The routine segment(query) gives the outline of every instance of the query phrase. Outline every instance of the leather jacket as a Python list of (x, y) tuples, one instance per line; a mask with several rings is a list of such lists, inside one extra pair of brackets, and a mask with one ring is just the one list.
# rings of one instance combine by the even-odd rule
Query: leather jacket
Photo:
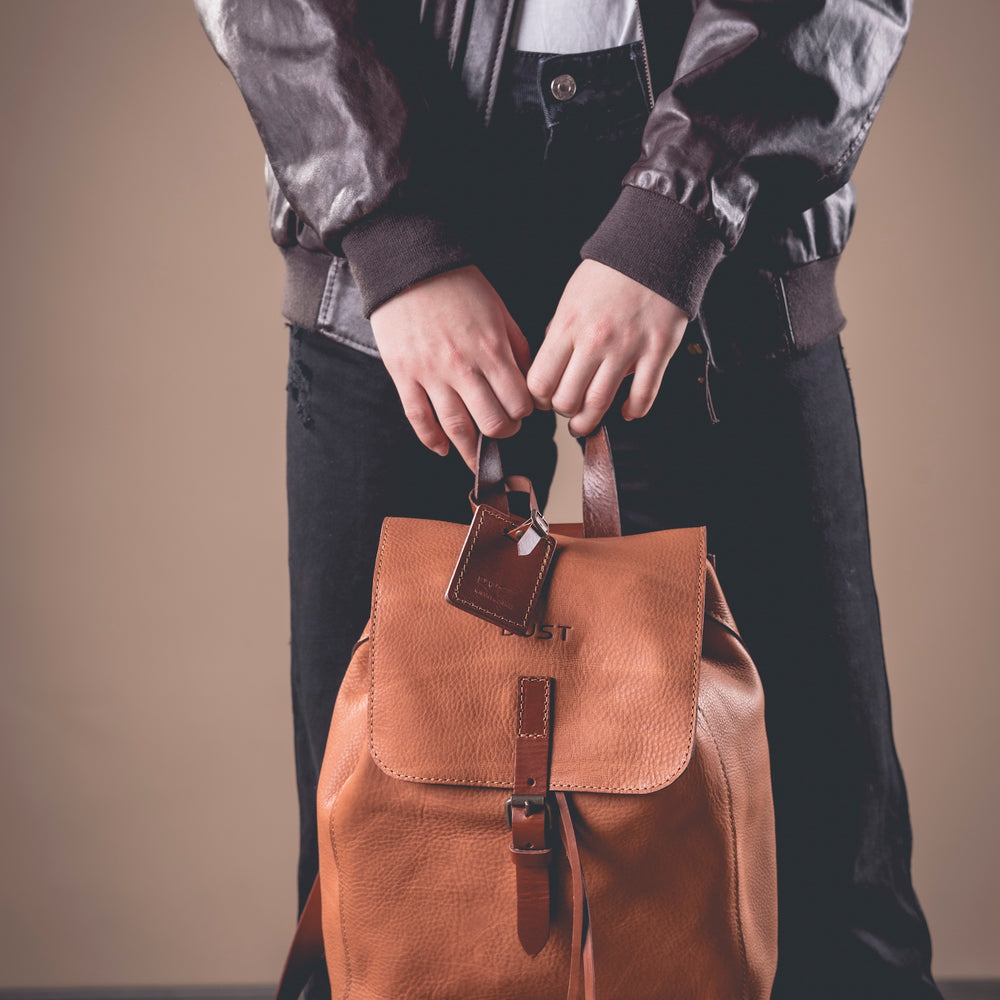
[[(754, 316), (777, 322), (788, 345), (811, 342), (839, 331), (844, 322), (837, 300), (833, 274), (854, 222), (855, 192), (850, 179), (908, 32), (913, 0), (638, 0), (652, 105), (636, 161), (625, 174), (618, 201), (580, 251), (646, 284), (723, 334)], [(285, 254), (287, 273), (283, 314), (297, 324), (324, 331), (364, 324), (375, 306), (420, 279), (475, 260), (463, 227), (463, 198), (487, 194), (476, 189), (476, 138), (489, 124), (503, 55), (508, 47), (514, 0), (194, 0), (203, 26), (242, 93), (265, 147), (271, 236)]]

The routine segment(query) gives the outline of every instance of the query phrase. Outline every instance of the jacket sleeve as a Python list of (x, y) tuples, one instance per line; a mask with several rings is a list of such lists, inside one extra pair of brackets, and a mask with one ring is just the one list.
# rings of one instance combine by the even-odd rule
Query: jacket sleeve
[(460, 210), (454, 197), (461, 160), (459, 129), (443, 126), (461, 110), (441, 106), (453, 97), (418, 20), (416, 3), (400, 0), (194, 0), (201, 22), (214, 48), (235, 79), (253, 119), (278, 184), (300, 222), (314, 230), (328, 250), (347, 257), (360, 291), (366, 317), (379, 304), (417, 280), (471, 261), (459, 228)]
[(770, 212), (800, 212), (847, 184), (901, 53), (911, 17), (912, 0), (700, 0), (687, 33), (672, 84), (657, 97), (643, 133), (641, 155), (624, 176), (619, 197), (597, 230), (581, 247), (581, 257), (603, 261), (667, 297), (692, 317), (697, 313), (708, 279), (723, 256), (737, 246), (753, 207)]

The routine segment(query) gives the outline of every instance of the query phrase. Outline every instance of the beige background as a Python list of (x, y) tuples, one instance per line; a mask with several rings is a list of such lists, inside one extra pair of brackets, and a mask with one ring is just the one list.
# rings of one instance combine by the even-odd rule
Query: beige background
[[(284, 482), (285, 331), (278, 310), (281, 268), (267, 237), (260, 144), (236, 89), (213, 53), (187, 0), (0, 3), (0, 98), (3, 134), (0, 405), (0, 653), (4, 682), (0, 711), (0, 986), (252, 982), (275, 978), (292, 920), (296, 816), (291, 752)], [(858, 399), (899, 750), (908, 780), (915, 831), (915, 880), (932, 925), (939, 976), (1000, 976), (1000, 871), (995, 859), (1000, 812), (995, 766), (1000, 690), (992, 629), (997, 617), (997, 252), (997, 7), (992, 0), (919, 0), (912, 36), (856, 174), (860, 200), (857, 227), (841, 268), (847, 347)], [(576, 472), (564, 470), (560, 518), (575, 506)]]

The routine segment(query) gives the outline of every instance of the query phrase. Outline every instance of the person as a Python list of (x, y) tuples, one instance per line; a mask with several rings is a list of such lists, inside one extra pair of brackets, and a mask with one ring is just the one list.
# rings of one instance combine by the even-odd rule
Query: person
[(466, 521), (478, 433), (500, 438), (506, 470), (529, 475), (544, 506), (555, 467), (554, 412), (580, 437), (605, 422), (612, 442), (625, 533), (704, 523), (726, 595), (764, 683), (775, 804), (779, 891), (779, 960), (774, 1000), (941, 998), (930, 972), (930, 936), (910, 878), (911, 832), (905, 788), (893, 741), (854, 405), (839, 337), (843, 324), (834, 275), (855, 218), (853, 171), (907, 36), (912, 0), (693, 1), (431, 0), (374, 4), (368, 0), (195, 0), (204, 28), (244, 96), (265, 148), (271, 234), (286, 258), (284, 312), (289, 328), (287, 455), (293, 711), (301, 817), (300, 906), (316, 873), (315, 787), (337, 688), (366, 617), (379, 527), (387, 514)]

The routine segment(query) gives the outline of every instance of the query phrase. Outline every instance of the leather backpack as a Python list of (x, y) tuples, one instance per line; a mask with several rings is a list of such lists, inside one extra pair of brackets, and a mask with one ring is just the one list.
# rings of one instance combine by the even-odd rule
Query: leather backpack
[(324, 954), (335, 999), (378, 1000), (767, 1000), (777, 963), (777, 912), (773, 814), (761, 684), (723, 597), (700, 527), (622, 536), (607, 432), (602, 428), (586, 442), (583, 525), (547, 527), (539, 514), (513, 515), (511, 482), (504, 479), (495, 442), (481, 442), (473, 525), (388, 517), (383, 524), (373, 584), (372, 610), (337, 698), (318, 789), (319, 877), (303, 912), (277, 997), (293, 999)]

